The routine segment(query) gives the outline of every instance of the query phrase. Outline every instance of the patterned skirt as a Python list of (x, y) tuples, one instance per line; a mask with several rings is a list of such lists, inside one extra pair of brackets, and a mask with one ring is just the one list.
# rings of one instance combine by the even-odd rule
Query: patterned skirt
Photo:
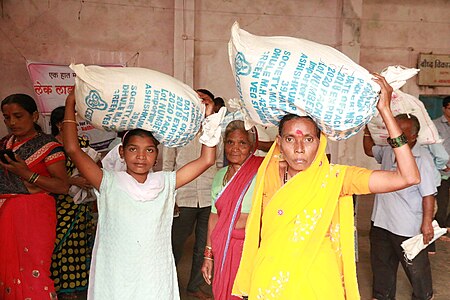
[(88, 287), (89, 270), (93, 243), (95, 231), (95, 225), (92, 212), (92, 203), (80, 204), (75, 204), (71, 196), (65, 195), (55, 195), (57, 206), (57, 225), (55, 247), (52, 258), (52, 262), (51, 271), (55, 286), (55, 289), (58, 294), (65, 294), (77, 292), (86, 291)]

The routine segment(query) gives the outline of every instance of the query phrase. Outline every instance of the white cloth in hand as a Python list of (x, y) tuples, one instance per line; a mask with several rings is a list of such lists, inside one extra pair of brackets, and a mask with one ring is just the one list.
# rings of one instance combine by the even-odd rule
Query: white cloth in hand
[(398, 90), (400, 88), (405, 84), (407, 80), (416, 75), (420, 70), (418, 69), (412, 68), (408, 68), (401, 66), (390, 66), (381, 72), (381, 75), (385, 77), (386, 81), (391, 85), (394, 90)]
[(202, 125), (202, 134), (199, 140), (201, 143), (209, 147), (213, 147), (217, 145), (221, 138), (221, 124), (224, 117), (227, 111), (225, 107), (222, 107), (218, 112), (207, 117), (203, 120)]
[(423, 242), (423, 235), (419, 234), (404, 241), (401, 245), (404, 250), (405, 255), (408, 260), (413, 260), (417, 254), (425, 248), (431, 243), (447, 232), (447, 228), (440, 228), (439, 225), (436, 220), (432, 220), (432, 225), (434, 230), (434, 234), (433, 238), (430, 242), (430, 243), (425, 245)]

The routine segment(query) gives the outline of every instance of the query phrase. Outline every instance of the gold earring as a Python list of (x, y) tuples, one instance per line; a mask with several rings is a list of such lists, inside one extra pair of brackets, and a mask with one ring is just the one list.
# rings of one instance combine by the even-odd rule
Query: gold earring
[(274, 158), (279, 160), (280, 161), (285, 161), (285, 159), (283, 155), (283, 153), (279, 153), (278, 155), (274, 155)]

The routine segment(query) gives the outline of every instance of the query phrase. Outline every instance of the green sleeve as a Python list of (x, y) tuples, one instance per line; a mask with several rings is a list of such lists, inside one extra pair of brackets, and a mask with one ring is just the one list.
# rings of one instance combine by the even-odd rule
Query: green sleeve
[(253, 193), (256, 181), (256, 175), (252, 180), (251, 184), (244, 197), (241, 208), (241, 213), (249, 213), (251, 209)]
[(219, 170), (214, 177), (212, 184), (211, 193), (212, 203), (211, 208), (211, 212), (217, 214), (217, 210), (215, 206), (215, 202), (219, 194), (223, 188), (223, 179), (226, 173), (227, 167), (224, 167), (220, 169)]

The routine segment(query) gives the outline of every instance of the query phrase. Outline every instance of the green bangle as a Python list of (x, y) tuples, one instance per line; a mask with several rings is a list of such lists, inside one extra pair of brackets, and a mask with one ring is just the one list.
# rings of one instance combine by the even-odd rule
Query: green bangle
[(397, 148), (402, 146), (408, 143), (408, 141), (403, 132), (401, 135), (395, 138), (387, 138), (387, 141), (392, 148)]

